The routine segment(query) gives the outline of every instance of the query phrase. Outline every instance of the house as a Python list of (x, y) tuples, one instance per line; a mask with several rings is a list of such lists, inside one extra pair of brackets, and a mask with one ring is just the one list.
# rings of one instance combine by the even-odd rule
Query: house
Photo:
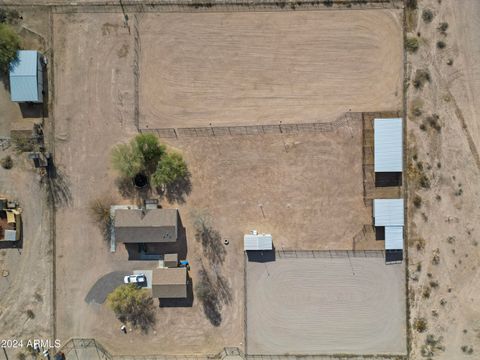
[(177, 267), (175, 268), (158, 268), (153, 270), (152, 279), (152, 297), (157, 298), (187, 298), (187, 269), (184, 267)]
[(402, 182), (403, 162), (403, 127), (401, 118), (376, 118), (374, 121), (374, 160), (375, 184), (377, 187), (388, 186), (401, 186)]
[(43, 71), (42, 56), (39, 52), (30, 50), (21, 50), (17, 52), (17, 59), (13, 61), (10, 65), (9, 75), (11, 100), (14, 102), (24, 102), (43, 103)]
[(177, 241), (178, 235), (178, 209), (160, 209), (117, 209), (115, 212), (114, 225), (115, 241), (121, 243), (173, 243)]

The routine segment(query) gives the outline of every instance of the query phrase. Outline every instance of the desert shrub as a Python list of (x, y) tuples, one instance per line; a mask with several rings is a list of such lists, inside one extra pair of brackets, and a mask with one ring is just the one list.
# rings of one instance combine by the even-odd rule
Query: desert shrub
[(446, 47), (446, 43), (442, 40), (441, 40), (437, 42), (436, 45), (438, 49), (444, 49)]
[(430, 23), (433, 20), (434, 16), (433, 12), (429, 9), (424, 9), (422, 12), (422, 18), (426, 23)]
[(423, 123), (422, 122), (419, 126), (420, 130), (425, 131), (427, 130), (427, 128), (425, 124)]
[(414, 37), (407, 37), (406, 41), (405, 42), (405, 48), (408, 52), (413, 53), (414, 53), (418, 50), (419, 46), (419, 42), (418, 38)]
[(474, 351), (472, 346), (463, 345), (461, 348), (462, 352), (463, 352), (469, 355), (473, 354)]
[(107, 304), (120, 321), (130, 323), (133, 327), (142, 329), (143, 331), (147, 331), (155, 322), (155, 314), (153, 300), (145, 289), (142, 289), (133, 284), (126, 284), (118, 287), (111, 293), (107, 296)]
[(417, 9), (418, 3), (417, 5), (417, 0), (406, 0), (405, 2), (405, 6), (408, 8), (406, 9), (413, 10)]
[(432, 260), (432, 264), (434, 265), (438, 265), (440, 262), (440, 251), (438, 248), (434, 250)]
[(453, 64), (453, 58), (452, 60), (451, 58), (447, 60), (447, 65), (452, 66)]
[(430, 287), (433, 289), (434, 289), (438, 288), (439, 284), (438, 281), (432, 280), (429, 283)]
[(424, 287), (423, 291), (422, 292), (422, 296), (424, 299), (428, 299), (430, 297), (431, 291), (429, 287)]
[(29, 319), (34, 319), (35, 317), (35, 316), (34, 312), (30, 309), (28, 309), (27, 311), (26, 309), (26, 314)]
[(13, 166), (13, 161), (10, 155), (8, 155), (4, 157), (0, 160), (0, 165), (5, 169), (11, 169)]
[(35, 145), (34, 141), (31, 137), (23, 135), (15, 135), (13, 136), (12, 137), (12, 141), (17, 152), (21, 153), (24, 152), (29, 152), (34, 151), (35, 147)]
[(416, 208), (420, 208), (422, 204), (422, 200), (421, 196), (417, 195), (415, 195), (413, 199), (413, 203)]
[(438, 27), (438, 30), (443, 34), (445, 34), (449, 26), (450, 25), (446, 22), (441, 22)]
[(417, 332), (422, 333), (426, 331), (427, 329), (427, 320), (424, 318), (416, 318), (413, 323), (413, 327)]
[(25, 360), (27, 359), (25, 354), (22, 351), (20, 354), (19, 352), (16, 356), (17, 360)]
[(422, 111), (421, 108), (417, 107), (415, 107), (412, 112), (415, 117), (418, 117), (422, 115)]
[(324, 6), (328, 7), (332, 7), (334, 2), (333, 0), (324, 0), (323, 3)]
[(422, 88), (425, 83), (430, 81), (431, 80), (430, 73), (427, 69), (419, 69), (417, 70), (416, 70), (413, 82), (414, 87), (418, 89)]
[(0, 23), (0, 71), (5, 73), (7, 72), (11, 62), (15, 60), (17, 56), (17, 51), (20, 50), (20, 46), (21, 42), (19, 37), (13, 29), (13, 28), (6, 24)]
[(439, 120), (439, 116), (436, 114), (431, 114), (433, 115), (427, 116), (426, 120), (429, 125), (429, 126), (437, 131), (441, 131), (441, 125)]
[(419, 184), (422, 188), (426, 189), (430, 188), (430, 180), (426, 174), (422, 174), (419, 179)]
[(89, 209), (89, 213), (92, 220), (100, 229), (105, 240), (109, 240), (110, 238), (112, 222), (113, 220), (110, 211), (110, 209), (113, 204), (113, 199), (109, 198), (100, 198), (93, 200), (90, 204)]

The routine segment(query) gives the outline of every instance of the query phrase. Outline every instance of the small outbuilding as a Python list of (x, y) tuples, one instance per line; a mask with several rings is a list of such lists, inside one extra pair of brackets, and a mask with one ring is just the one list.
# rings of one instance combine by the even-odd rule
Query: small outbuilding
[(17, 59), (13, 61), (10, 65), (9, 75), (11, 100), (14, 102), (24, 102), (43, 103), (43, 65), (42, 56), (39, 52), (31, 50), (21, 50), (17, 52)]
[(382, 234), (382, 240), (385, 240), (385, 248), (386, 262), (389, 263), (401, 262), (403, 258), (404, 238), (403, 234), (404, 222), (404, 199), (374, 199), (373, 206), (374, 225), (376, 229), (377, 234)]
[(184, 267), (177, 267), (175, 268), (158, 268), (153, 270), (152, 279), (152, 297), (157, 298), (187, 298), (187, 269)]
[(374, 160), (375, 182), (376, 186), (400, 186), (402, 182), (403, 162), (403, 123), (401, 118), (382, 118), (378, 119), (374, 119)]
[(244, 251), (259, 250), (273, 250), (272, 234), (254, 234), (248, 234), (244, 235)]
[(125, 243), (171, 243), (177, 241), (178, 233), (178, 209), (152, 209), (148, 210), (142, 209), (115, 209), (114, 230), (116, 242)]

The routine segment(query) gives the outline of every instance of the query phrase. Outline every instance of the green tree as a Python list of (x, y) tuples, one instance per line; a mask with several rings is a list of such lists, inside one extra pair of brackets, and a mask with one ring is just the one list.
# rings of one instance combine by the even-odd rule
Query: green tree
[(118, 287), (111, 293), (107, 296), (107, 304), (111, 310), (113, 310), (118, 319), (123, 322), (127, 322), (131, 324), (135, 327), (139, 327), (145, 331), (155, 323), (155, 315), (153, 303), (153, 300), (145, 289), (142, 289), (133, 284), (126, 284)]
[(134, 147), (130, 144), (118, 144), (112, 151), (112, 164), (115, 169), (120, 172), (121, 175), (127, 178), (132, 178), (136, 175), (144, 170), (145, 166), (143, 157), (137, 147)]
[(16, 59), (17, 52), (20, 48), (21, 42), (19, 36), (15, 32), (9, 25), (0, 23), (0, 71), (7, 72), (9, 67), (9, 64)]
[(151, 133), (147, 133), (143, 134), (138, 134), (132, 142), (132, 147), (136, 147), (143, 157), (145, 168), (151, 172), (155, 171), (156, 166), (166, 151), (165, 146), (160, 144), (158, 140), (157, 136)]
[(155, 172), (152, 177), (152, 185), (159, 187), (167, 187), (184, 178), (188, 176), (188, 169), (186, 164), (181, 155), (177, 153), (172, 153), (170, 154), (165, 154), (161, 159), (158, 164)]

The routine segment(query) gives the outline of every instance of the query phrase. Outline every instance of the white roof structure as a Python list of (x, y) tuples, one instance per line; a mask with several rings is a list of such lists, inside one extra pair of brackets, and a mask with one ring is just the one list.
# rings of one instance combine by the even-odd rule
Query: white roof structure
[(387, 226), (389, 227), (385, 227), (385, 249), (388, 250), (403, 250), (403, 226)]
[(388, 118), (386, 119), (374, 119), (374, 172), (403, 172), (403, 133), (402, 118)]
[(273, 248), (272, 239), (272, 235), (270, 234), (248, 234), (244, 235), (244, 249), (245, 251), (250, 250), (272, 250)]
[(16, 230), (5, 230), (4, 233), (4, 239), (7, 241), (16, 241)]
[(374, 226), (382, 226), (386, 227), (391, 226), (404, 226), (404, 199), (374, 199), (373, 204), (373, 208)]

